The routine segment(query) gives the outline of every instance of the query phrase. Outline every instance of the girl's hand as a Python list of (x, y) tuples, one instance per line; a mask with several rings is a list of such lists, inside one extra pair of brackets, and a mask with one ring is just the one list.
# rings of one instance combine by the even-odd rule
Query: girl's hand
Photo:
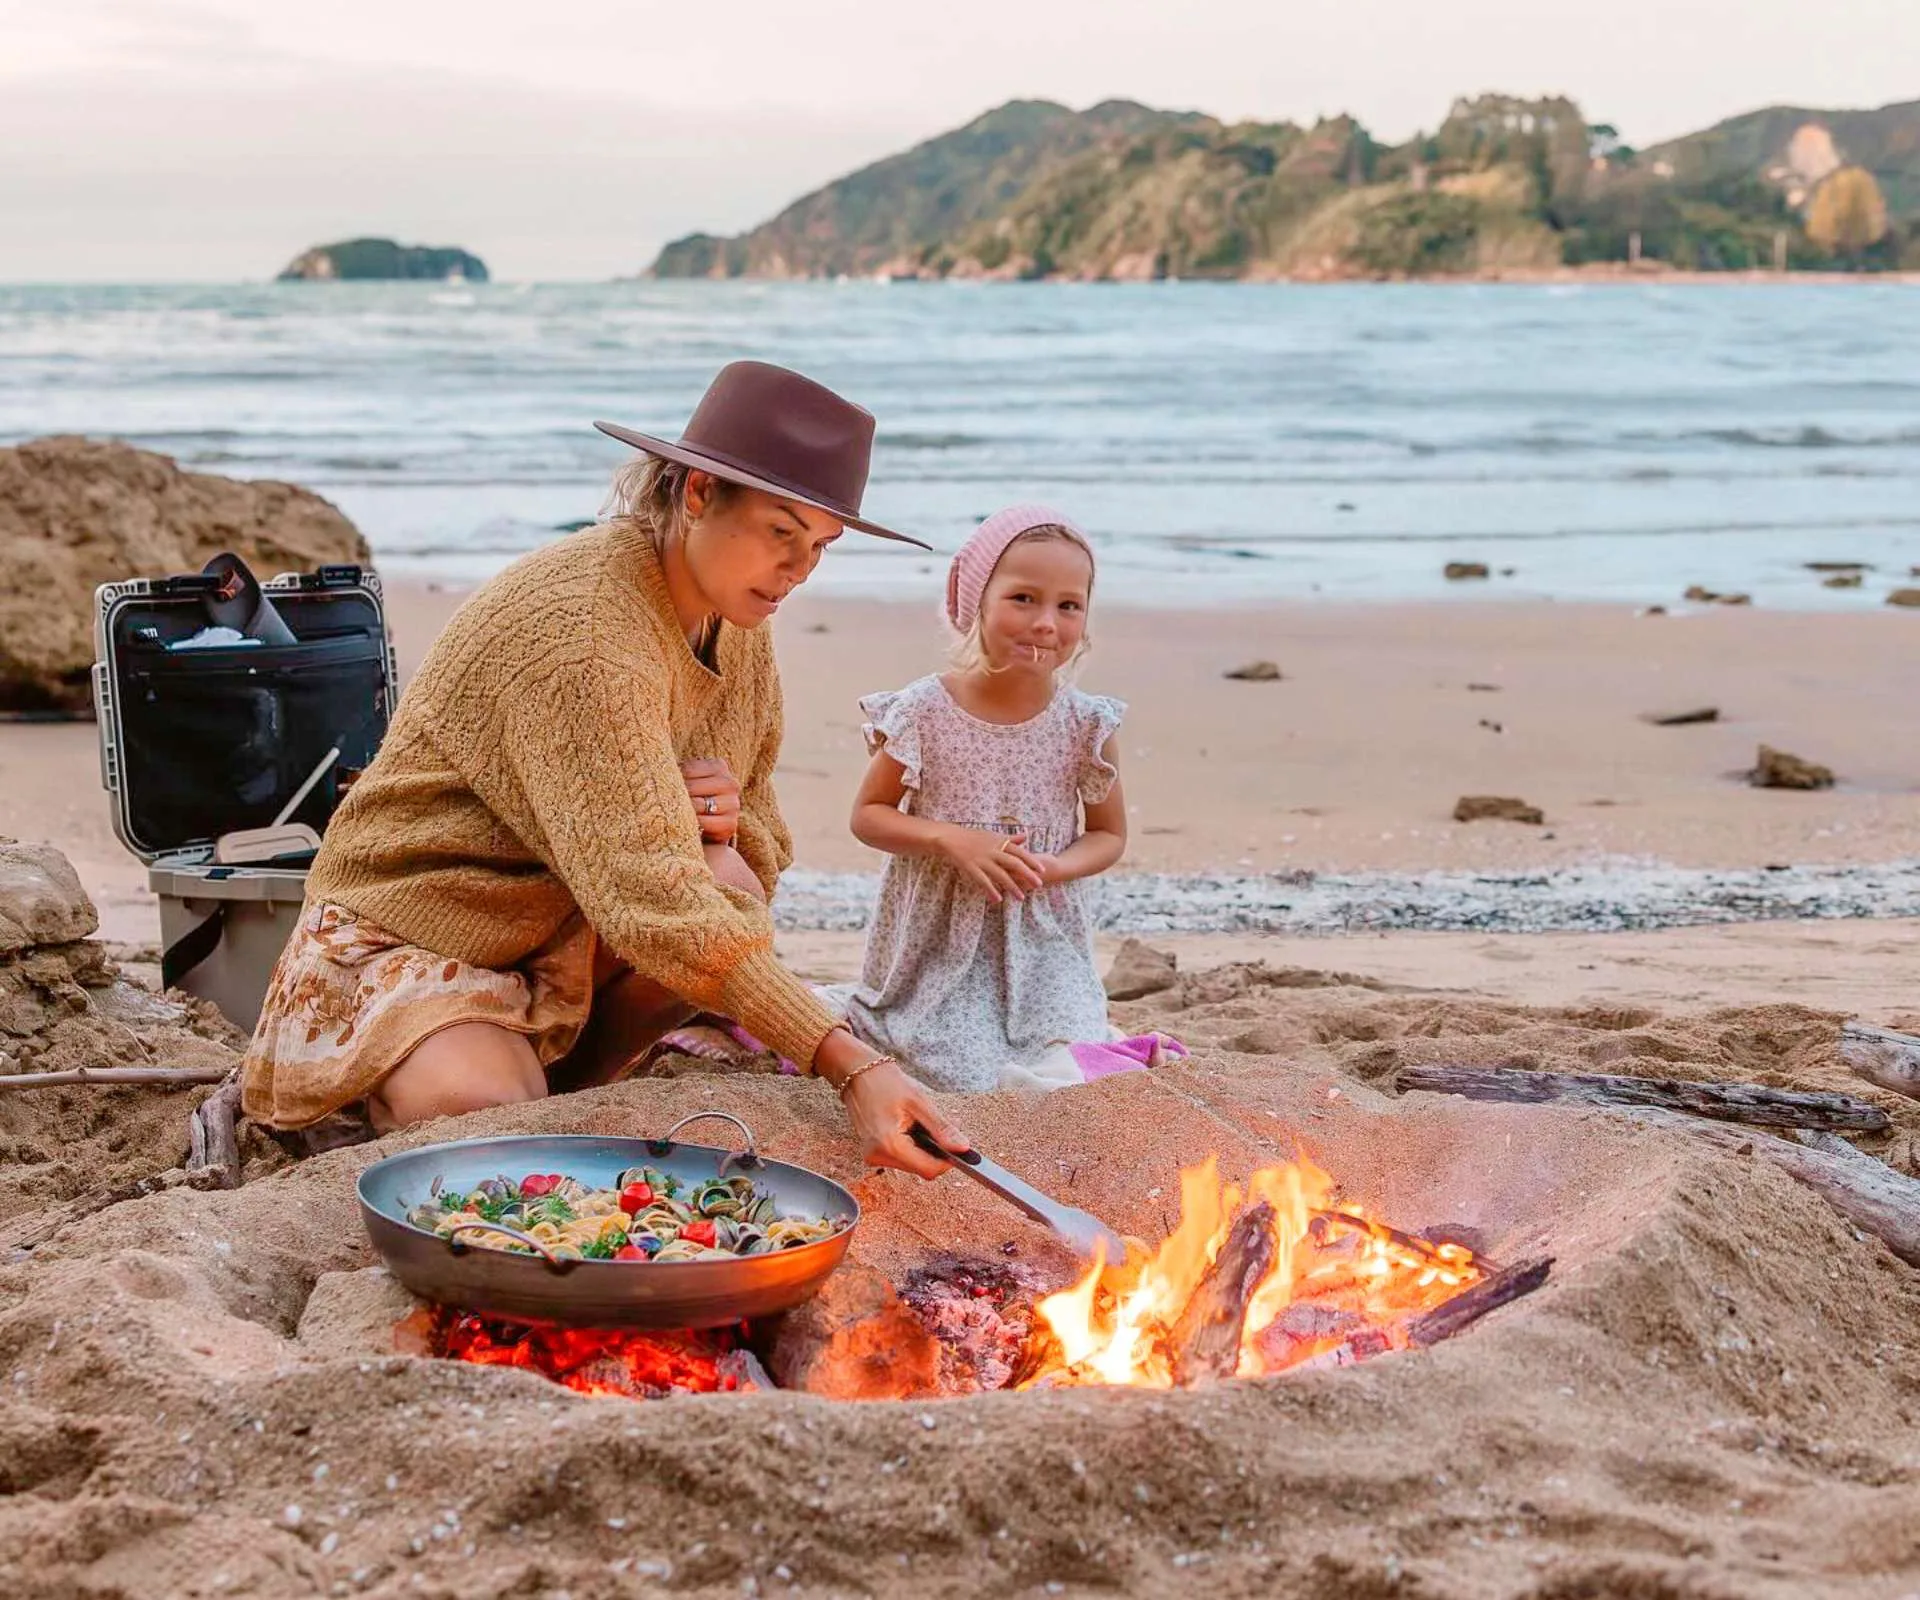
[(948, 860), (985, 892), (996, 905), (1009, 896), (1018, 902), (1045, 884), (1043, 874), (1023, 848), (1027, 836), (1023, 833), (1011, 837), (978, 829), (955, 828), (943, 838), (941, 849)]
[(920, 1084), (889, 1060), (862, 1071), (848, 1085), (843, 1100), (869, 1165), (894, 1168), (931, 1180), (946, 1171), (949, 1164), (927, 1154), (912, 1142), (908, 1131), (916, 1121), (924, 1126), (944, 1148), (960, 1152), (971, 1148), (967, 1137), (947, 1121)]
[(683, 764), (681, 769), (704, 842), (728, 845), (737, 837), (741, 810), (740, 786), (724, 759), (702, 759)]
[(1068, 870), (1059, 856), (1041, 854), (1030, 851), (1022, 844), (1015, 844), (1006, 851), (1007, 855), (1024, 863), (1039, 875), (1041, 888), (1065, 882), (1069, 876)]

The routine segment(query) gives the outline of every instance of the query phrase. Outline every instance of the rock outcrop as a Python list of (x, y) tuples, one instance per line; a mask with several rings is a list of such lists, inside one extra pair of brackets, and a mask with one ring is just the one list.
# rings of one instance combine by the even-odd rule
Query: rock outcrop
[[(126, 979), (108, 948), (94, 940), (97, 913), (70, 863), (54, 848), (0, 839), (0, 1075), (49, 1073), (84, 1067), (236, 1067), (245, 1037), (205, 1002), (161, 996)], [(202, 1090), (80, 1086), (0, 1092), (0, 1221), (99, 1188), (142, 1178), (180, 1162), (186, 1152), (188, 1117)]]
[(0, 710), (89, 714), (94, 591), (101, 583), (195, 571), (222, 549), (239, 553), (262, 577), (334, 563), (370, 563), (365, 539), (336, 507), (312, 492), (277, 481), (243, 481), (183, 470), (172, 458), (116, 442), (62, 435), (0, 450), (0, 698)]

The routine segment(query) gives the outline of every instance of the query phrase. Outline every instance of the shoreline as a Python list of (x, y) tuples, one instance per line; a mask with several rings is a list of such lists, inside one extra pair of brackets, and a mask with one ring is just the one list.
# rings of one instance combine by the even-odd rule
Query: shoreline
[[(1559, 888), (1617, 902), (1623, 923), (1686, 899), (1690, 874), (1747, 874), (1721, 895), (1729, 906), (1772, 893), (1780, 914), (1907, 902), (1903, 875), (1920, 857), (1920, 763), (1911, 741), (1913, 619), (1880, 609), (1868, 616), (1719, 607), (1660, 617), (1598, 604), (1461, 601), (1386, 604), (1313, 601), (1213, 611), (1111, 607), (1098, 612), (1082, 686), (1129, 702), (1120, 740), (1132, 835), (1124, 863), (1100, 887), (1141, 911), (1193, 929), (1256, 923), (1276, 894), (1401, 904), (1396, 923), (1518, 927), (1549, 902), (1519, 877), (1574, 873)], [(851, 838), (846, 817), (865, 761), (857, 698), (941, 669), (943, 640), (929, 606), (801, 593), (774, 623), (786, 690), (787, 734), (776, 781), (797, 848), (792, 890), (847, 900), (829, 885), (850, 873), (862, 894), (881, 859)], [(71, 857), (102, 912), (107, 937), (138, 944), (158, 931), (145, 868), (115, 838), (92, 724), (0, 724), (0, 834), (54, 843)], [(386, 582), (388, 619), (404, 681), (468, 589), (396, 575)], [(1834, 768), (1839, 786), (1812, 793), (1753, 789), (1739, 777), (1764, 743)], [(1452, 820), (1463, 795), (1505, 795), (1544, 808), (1544, 825)], [(1650, 727), (1644, 714), (1712, 706), (1720, 720), (1691, 727)], [(1237, 682), (1222, 675), (1258, 659), (1278, 665), (1278, 682)], [(1795, 899), (1786, 885), (1825, 872), (1825, 886)], [(1325, 926), (1351, 924), (1354, 912), (1333, 910)]]

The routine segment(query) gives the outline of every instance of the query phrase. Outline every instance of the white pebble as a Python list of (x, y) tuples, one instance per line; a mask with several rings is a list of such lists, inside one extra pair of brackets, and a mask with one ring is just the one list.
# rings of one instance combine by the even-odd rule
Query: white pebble
[(295, 1528), (299, 1527), (303, 1520), (303, 1513), (301, 1507), (296, 1504), (289, 1504), (283, 1510), (283, 1520), (288, 1527)]

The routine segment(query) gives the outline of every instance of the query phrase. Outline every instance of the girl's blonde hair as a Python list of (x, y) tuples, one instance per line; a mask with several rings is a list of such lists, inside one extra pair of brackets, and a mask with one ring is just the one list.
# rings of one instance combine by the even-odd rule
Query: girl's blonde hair
[[(982, 604), (969, 629), (963, 633), (956, 631), (949, 622), (949, 660), (955, 670), (964, 673), (976, 671), (990, 673), (1001, 670), (990, 665), (985, 645), (984, 630), (985, 608)], [(1093, 551), (1084, 537), (1072, 529), (1057, 523), (1044, 523), (1025, 530), (1007, 545), (1007, 552), (1024, 543), (1054, 541), (1067, 542), (1081, 549), (1089, 560), (1088, 612), (1091, 616), (1092, 578), (1095, 565)], [(1070, 683), (1093, 645), (1091, 633), (1086, 631), (1070, 657), (1055, 669), (1055, 678), (1065, 677)]]
[[(672, 538), (683, 536), (692, 521), (686, 509), (686, 488), (694, 468), (660, 457), (640, 454), (623, 465), (615, 474), (602, 515), (617, 521), (624, 521), (646, 532), (657, 550)], [(715, 476), (713, 494), (708, 510), (724, 506), (740, 489), (739, 485)]]

